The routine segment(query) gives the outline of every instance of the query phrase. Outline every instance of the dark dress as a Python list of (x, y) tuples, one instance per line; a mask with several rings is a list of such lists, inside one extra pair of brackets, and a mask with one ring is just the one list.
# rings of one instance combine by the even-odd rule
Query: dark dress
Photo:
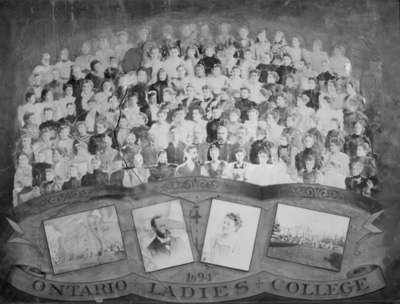
[(257, 104), (255, 102), (248, 99), (244, 99), (240, 98), (235, 104), (235, 107), (240, 110), (241, 114), (240, 117), (242, 121), (243, 122), (247, 120), (248, 120), (248, 110), (252, 109), (253, 108), (257, 108)]
[[(71, 78), (67, 83), (67, 84), (72, 85), (73, 92), (73, 96), (76, 98), (79, 96), (81, 96), (84, 80), (83, 78), (77, 79), (74, 78), (76, 77), (71, 77)], [(78, 113), (78, 104), (76, 109), (77, 111)], [(76, 99), (75, 102), (76, 104)]]
[(47, 120), (49, 121), (42, 122), (39, 126), (39, 130), (47, 129), (56, 130), (60, 127), (60, 123), (57, 121), (51, 120)]
[(103, 185), (108, 184), (108, 174), (99, 170), (94, 170), (93, 173), (88, 173), (82, 177), (81, 184), (82, 186), (86, 186)]
[(111, 174), (109, 184), (115, 186), (122, 187), (123, 185), (124, 170), (122, 169), (117, 171), (116, 171)]
[(368, 178), (359, 175), (357, 176), (347, 177), (345, 180), (346, 189), (350, 191), (355, 192), (361, 195), (363, 195), (367, 187), (367, 184)]
[[(229, 161), (232, 149), (232, 145), (226, 142), (223, 143), (216, 141), (211, 144), (217, 146), (219, 149), (219, 159), (225, 161)], [(208, 151), (207, 155), (207, 159), (210, 160), (211, 160), (209, 153)]]
[(64, 190), (71, 189), (75, 189), (80, 187), (81, 185), (81, 181), (78, 179), (74, 177), (72, 178), (71, 178), (63, 184), (62, 189)]
[(316, 90), (307, 90), (303, 92), (310, 98), (310, 101), (305, 105), (308, 107), (313, 108), (316, 112), (319, 108), (319, 97), (320, 93)]
[(357, 153), (357, 147), (362, 143), (366, 143), (370, 145), (371, 148), (371, 143), (369, 139), (369, 138), (364, 135), (359, 135), (354, 134), (347, 136), (345, 139), (344, 149), (344, 153), (348, 154), (351, 158), (355, 157)]
[(175, 166), (168, 164), (162, 164), (158, 163), (156, 167), (150, 168), (150, 173), (149, 182), (153, 182), (162, 180), (167, 178), (174, 177), (175, 170)]
[(34, 163), (32, 166), (32, 173), (33, 181), (32, 186), (40, 186), (45, 180), (45, 170), (51, 168), (51, 165), (43, 162), (44, 163)]
[(277, 67), (276, 65), (270, 64), (259, 64), (256, 68), (260, 73), (259, 80), (260, 82), (265, 83), (267, 82), (268, 72), (275, 71), (276, 71)]
[(206, 162), (203, 166), (204, 169), (207, 173), (209, 177), (217, 178), (221, 178), (227, 167), (227, 163), (224, 161), (220, 161), (220, 162), (217, 167), (218, 168), (213, 168), (211, 162)]
[(143, 44), (136, 47), (132, 48), (127, 51), (121, 63), (122, 68), (125, 73), (139, 69), (141, 65), (143, 57), (144, 52), (143, 51)]
[(156, 82), (149, 87), (149, 91), (156, 91), (157, 97), (157, 103), (160, 104), (164, 103), (163, 94), (163, 90), (168, 87), (168, 82), (166, 79), (165, 81), (157, 80), (157, 82)]
[(141, 112), (145, 113), (148, 118), (148, 126), (151, 122), (151, 114), (148, 103), (147, 102), (147, 98), (148, 88), (146, 84), (142, 83), (138, 83), (138, 84), (131, 88), (128, 94), (128, 96), (133, 96), (131, 95), (137, 94), (138, 98), (138, 102), (137, 103), (140, 108)]
[(206, 126), (207, 136), (207, 142), (211, 143), (216, 141), (217, 139), (217, 130), (219, 126), (223, 124), (223, 120), (220, 118), (216, 119), (214, 119), (208, 122)]
[(326, 71), (321, 73), (317, 76), (317, 80), (320, 81), (329, 82), (327, 81), (332, 80), (336, 79), (336, 76), (335, 75), (330, 73), (331, 72)]
[(105, 133), (101, 134), (96, 134), (91, 136), (89, 140), (88, 147), (88, 152), (93, 155), (95, 155), (100, 149), (106, 135)]
[(91, 80), (93, 83), (93, 87), (95, 91), (99, 91), (101, 88), (102, 84), (104, 80), (104, 78), (99, 76), (92, 73), (90, 73), (85, 77), (87, 80)]
[(279, 78), (278, 83), (281, 84), (285, 84), (286, 82), (287, 76), (294, 73), (296, 70), (294, 67), (290, 66), (279, 66), (276, 70), (277, 74), (278, 72)]
[(183, 162), (184, 154), (184, 150), (186, 146), (183, 142), (179, 141), (176, 147), (174, 144), (170, 142), (168, 145), (168, 147), (166, 148), (168, 163), (173, 164), (179, 165), (180, 164)]
[(200, 64), (204, 65), (205, 69), (205, 71), (206, 75), (207, 75), (211, 74), (213, 67), (217, 64), (221, 64), (221, 61), (218, 59), (214, 57), (204, 57), (199, 61), (199, 65)]
[(320, 169), (322, 165), (322, 160), (320, 154), (318, 152), (311, 148), (305, 148), (304, 150), (298, 153), (295, 157), (295, 166), (298, 171), (301, 171), (305, 169), (306, 165), (305, 166), (305, 161), (307, 156), (312, 155), (315, 157), (315, 167), (316, 169)]

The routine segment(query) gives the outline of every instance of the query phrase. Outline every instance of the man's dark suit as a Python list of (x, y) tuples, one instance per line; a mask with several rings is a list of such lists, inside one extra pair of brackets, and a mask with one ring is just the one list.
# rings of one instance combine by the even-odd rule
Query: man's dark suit
[(167, 242), (163, 242), (157, 237), (155, 237), (151, 243), (147, 246), (147, 248), (153, 257), (161, 255), (170, 255), (179, 252), (177, 252), (181, 246), (180, 246), (182, 241), (178, 238), (172, 237), (171, 236)]

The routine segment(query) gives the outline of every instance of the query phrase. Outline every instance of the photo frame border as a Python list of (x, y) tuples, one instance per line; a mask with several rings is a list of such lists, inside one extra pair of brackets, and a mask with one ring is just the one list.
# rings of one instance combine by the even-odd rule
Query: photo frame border
[[(45, 243), (46, 249), (49, 255), (50, 259), (51, 268), (55, 276), (76, 271), (80, 271), (86, 269), (97, 267), (104, 265), (121, 261), (125, 259), (126, 261), (127, 257), (126, 246), (122, 231), (121, 229), (120, 220), (119, 216), (118, 211), (114, 204), (110, 205), (108, 205), (95, 208), (86, 209), (78, 212), (55, 217), (46, 219), (42, 221), (41, 225), (46, 242)], [(56, 273), (54, 268), (52, 256), (51, 255), (45, 228), (45, 222), (51, 220), (69, 216), (77, 214), (104, 208), (108, 208), (109, 207), (113, 207), (115, 211), (117, 218), (117, 222), (119, 230), (121, 234), (121, 237), (124, 250), (124, 258), (118, 259), (120, 260), (110, 261), (105, 263), (97, 264), (85, 267)]]
[[(186, 265), (192, 264), (197, 262), (194, 257), (193, 252), (193, 242), (191, 232), (189, 235), (189, 232), (187, 228), (188, 226), (184, 214), (181, 200), (179, 199), (175, 199), (169, 201), (161, 202), (148, 205), (141, 207), (131, 209), (130, 214), (131, 212), (131, 217), (133, 221), (133, 226), (135, 237), (136, 242), (139, 246), (138, 247), (140, 252), (139, 252), (141, 259), (143, 270), (145, 274), (150, 274), (166, 270), (169, 270), (176, 267)], [(190, 248), (190, 252), (192, 257), (192, 261), (190, 262), (185, 263), (166, 267), (150, 271), (146, 271), (144, 264), (143, 251), (141, 244), (139, 241), (138, 232), (137, 232), (135, 220), (133, 214), (134, 210), (142, 209), (151, 207), (157, 205), (169, 203), (173, 203), (171, 202), (177, 202), (181, 208), (183, 220), (185, 227), (185, 231), (188, 237), (189, 244)]]
[[(213, 198), (211, 201), (209, 214), (206, 225), (205, 230), (203, 245), (201, 249), (200, 257), (200, 261), (199, 262), (206, 265), (211, 265), (219, 267), (227, 268), (228, 269), (247, 273), (250, 272), (251, 264), (253, 263), (254, 255), (254, 251), (255, 251), (258, 232), (260, 228), (260, 219), (262, 212), (263, 208), (258, 206), (248, 205), (244, 205), (243, 203), (233, 202), (228, 201), (217, 198)], [(254, 236), (254, 240), (252, 248), (252, 254), (250, 260), (248, 269), (246, 270), (226, 266), (209, 262), (202, 261), (202, 259), (205, 243), (207, 232), (208, 231), (211, 214), (211, 211), (214, 201), (217, 200), (232, 204), (241, 205), (245, 207), (250, 207), (255, 208), (260, 210), (258, 217), (258, 221), (256, 227), (256, 231)]]
[(342, 271), (342, 267), (344, 256), (345, 256), (346, 248), (348, 242), (348, 238), (350, 234), (351, 218), (350, 216), (343, 215), (336, 212), (329, 212), (321, 211), (313, 209), (306, 207), (301, 207), (277, 201), (274, 207), (274, 211), (273, 224), (274, 226), (276, 217), (279, 204), (308, 210), (317, 212), (330, 214), (332, 215), (341, 216), (349, 219), (348, 225), (345, 238), (346, 236), (345, 242), (343, 248), (343, 255), (341, 263), (339, 269), (335, 270), (336, 269), (329, 269), (324, 267), (306, 264), (295, 261), (290, 260), (272, 256), (268, 255), (268, 253), (270, 246), (271, 239), (273, 231), (273, 226), (271, 228), (267, 240), (265, 250), (265, 254), (264, 258), (270, 258), (303, 266), (310, 267), (322, 270), (338, 273)]

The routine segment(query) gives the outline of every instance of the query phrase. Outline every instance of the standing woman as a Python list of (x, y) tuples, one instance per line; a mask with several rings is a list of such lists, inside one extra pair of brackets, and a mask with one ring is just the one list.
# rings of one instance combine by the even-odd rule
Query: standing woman
[(176, 73), (175, 77), (172, 77), (171, 82), (171, 86), (174, 91), (179, 95), (179, 94), (183, 94), (186, 87), (190, 82), (186, 68), (184, 64), (180, 64), (176, 69)]
[(186, 53), (187, 49), (191, 46), (196, 44), (197, 42), (193, 35), (193, 28), (191, 24), (185, 24), (181, 26), (180, 30), (181, 38), (178, 42), (181, 49), (181, 55), (187, 54)]
[(266, 35), (266, 29), (261, 29), (258, 33), (255, 41), (254, 48), (254, 56), (256, 60), (261, 61), (263, 54), (268, 53), (269, 53), (271, 48), (271, 44)]
[(99, 40), (99, 49), (97, 50), (95, 54), (95, 58), (99, 61), (100, 61), (101, 65), (103, 68), (104, 69), (108, 66), (110, 57), (113, 56), (114, 56), (114, 51), (110, 46), (109, 41), (107, 37), (101, 37)]
[(119, 63), (124, 57), (127, 51), (133, 47), (133, 44), (129, 42), (129, 35), (127, 31), (123, 30), (116, 34), (118, 38), (118, 42), (115, 47), (114, 50), (114, 54), (118, 60)]
[(144, 113), (149, 117), (149, 122), (150, 120), (149, 107), (147, 99), (148, 87), (148, 78), (146, 70), (142, 68), (140, 68), (137, 72), (137, 79), (138, 81), (136, 85), (132, 88), (131, 92), (132, 96), (133, 94), (137, 94), (138, 98), (138, 102), (137, 103), (140, 108), (140, 111)]
[(138, 37), (135, 46), (127, 50), (121, 62), (122, 69), (125, 73), (136, 70), (142, 65), (144, 55), (149, 47), (150, 33), (150, 29), (146, 27), (143, 27), (138, 30)]
[(206, 84), (206, 80), (207, 80), (206, 76), (205, 69), (204, 65), (199, 63), (195, 66), (194, 71), (194, 75), (191, 80), (191, 83), (195, 90), (197, 94), (202, 94), (203, 92), (203, 88)]
[(185, 55), (184, 65), (187, 71), (189, 77), (193, 77), (194, 75), (194, 68), (197, 64), (199, 61), (199, 52), (196, 46), (195, 45), (191, 45), (187, 47)]
[(282, 57), (287, 47), (287, 42), (285, 36), (285, 34), (281, 31), (277, 31), (275, 35), (274, 40), (272, 44), (271, 50), (275, 57)]
[(169, 50), (174, 47), (178, 47), (179, 51), (179, 55), (181, 55), (181, 52), (179, 40), (176, 39), (174, 33), (175, 31), (173, 26), (169, 24), (165, 24), (162, 28), (161, 52), (163, 58), (167, 58), (170, 54), (169, 55)]
[(162, 68), (158, 70), (157, 77), (157, 81), (154, 83), (149, 87), (149, 91), (156, 91), (157, 93), (157, 102), (158, 104), (162, 104), (164, 103), (163, 92), (165, 88), (168, 88), (168, 76), (166, 71)]
[(345, 189), (345, 180), (349, 175), (349, 168), (350, 160), (348, 156), (344, 153), (340, 151), (344, 143), (339, 139), (334, 138), (330, 140), (328, 150), (323, 157), (323, 164), (321, 170), (324, 176), (324, 185), (326, 185), (340, 188)]
[(323, 51), (323, 47), (322, 42), (320, 39), (316, 39), (313, 43), (313, 48), (311, 52), (306, 53), (307, 61), (310, 63), (312, 71), (314, 71), (318, 74), (322, 72), (322, 62), (327, 61), (329, 61), (328, 55), (327, 53)]
[(79, 56), (75, 59), (75, 65), (80, 66), (81, 69), (84, 70), (89, 70), (90, 68), (90, 62), (94, 59), (92, 54), (91, 53), (91, 47), (92, 49), (91, 43), (90, 41), (86, 41), (82, 44), (81, 48), (81, 52)]
[(219, 27), (219, 34), (216, 38), (216, 42), (218, 46), (220, 46), (224, 48), (226, 48), (234, 43), (234, 38), (231, 34), (231, 25), (228, 23), (221, 23)]
[(300, 37), (295, 36), (295, 37), (292, 38), (292, 45), (287, 48), (287, 50), (290, 55), (291, 56), (294, 67), (297, 67), (302, 58), (302, 50), (300, 41), (301, 41)]
[(98, 108), (99, 113), (105, 114), (105, 113), (108, 109), (108, 100), (113, 96), (115, 89), (115, 87), (112, 81), (107, 79), (103, 82), (101, 86), (101, 90), (94, 95), (94, 99), (96, 103), (96, 107)]
[(243, 58), (244, 56), (244, 50), (249, 49), (251, 49), (253, 44), (253, 40), (248, 37), (249, 33), (249, 31), (248, 27), (244, 25), (245, 26), (241, 26), (238, 30), (238, 39), (236, 42), (236, 47), (238, 50), (238, 54), (239, 58)]
[(152, 83), (156, 82), (158, 73), (163, 66), (163, 63), (161, 53), (159, 48), (155, 46), (150, 49), (149, 56), (145, 56), (148, 58), (144, 58), (144, 67), (148, 70), (148, 74), (152, 76), (150, 82)]
[(205, 23), (201, 25), (200, 26), (200, 32), (198, 37), (199, 47), (200, 52), (203, 52), (205, 48), (207, 45), (211, 45), (214, 43), (214, 39), (209, 27), (210, 26), (206, 23)]

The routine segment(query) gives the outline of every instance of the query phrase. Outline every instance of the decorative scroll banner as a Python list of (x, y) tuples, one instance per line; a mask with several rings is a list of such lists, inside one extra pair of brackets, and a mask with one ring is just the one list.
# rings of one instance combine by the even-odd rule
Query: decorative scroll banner
[[(228, 301), (247, 298), (264, 293), (288, 298), (321, 301), (358, 297), (384, 288), (385, 284), (380, 265), (371, 265), (378, 255), (383, 257), (378, 235), (383, 232), (376, 225), (381, 219), (382, 207), (378, 202), (336, 188), (302, 184), (279, 185), (263, 187), (240, 182), (198, 177), (173, 179), (130, 189), (110, 187), (98, 188), (94, 187), (63, 191), (31, 200), (15, 209), (16, 219), (7, 219), (14, 232), (5, 245), (7, 268), (11, 269), (8, 280), (10, 284), (20, 291), (38, 298), (66, 301), (96, 301), (133, 295), (165, 302), (204, 303)], [(141, 228), (140, 221), (133, 218), (133, 210), (146, 208), (148, 214), (159, 214), (150, 208), (170, 202), (172, 198), (180, 201), (181, 221), (187, 220), (184, 232), (191, 238), (192, 252), (197, 253), (194, 261), (199, 263), (206, 237), (213, 202), (217, 198), (241, 210), (249, 206), (262, 209), (262, 217), (254, 234), (256, 241), (251, 253), (253, 258), (251, 272), (238, 273), (221, 269), (222, 263), (216, 268), (212, 265), (185, 264), (185, 268), (181, 268), (180, 264), (163, 269), (162, 281), (158, 280), (155, 273), (142, 274), (143, 268), (138, 241), (135, 236)], [(308, 251), (310, 256), (307, 265), (289, 267), (281, 259), (266, 255), (265, 247), (273, 231), (274, 213), (278, 204), (313, 210), (313, 205), (317, 211), (352, 217), (349, 232), (344, 239), (347, 247), (342, 251), (346, 264), (339, 273), (326, 270), (315, 278), (312, 267), (324, 269), (326, 265), (315, 264), (319, 257), (311, 260), (314, 249)], [(78, 262), (82, 269), (70, 276), (53, 276), (51, 258), (57, 256), (51, 248), (52, 241), (46, 233), (46, 223), (55, 219), (76, 216), (89, 226), (87, 211), (97, 211), (111, 205), (115, 207), (118, 217), (118, 226), (121, 230), (128, 261), (106, 266), (107, 261), (102, 260), (95, 270), (85, 268), (85, 263), (78, 259), (67, 260), (75, 267)], [(79, 239), (80, 231), (77, 237), (71, 237), (69, 230), (56, 229), (55, 237), (63, 233), (72, 239)], [(301, 274), (301, 279), (292, 278), (294, 273)], [(289, 262), (301, 264), (291, 256)], [(238, 266), (232, 264), (226, 266), (231, 269)], [(131, 273), (126, 275), (127, 263)], [(367, 238), (371, 238), (371, 242), (363, 243)], [(273, 274), (278, 268), (280, 275)]]
[(287, 197), (310, 198), (328, 200), (333, 200), (347, 205), (349, 204), (372, 213), (382, 210), (382, 206), (376, 201), (370, 198), (348, 191), (332, 187), (313, 184), (284, 184), (264, 186), (263, 187), (252, 184), (230, 180), (205, 177), (182, 177), (178, 178), (168, 179), (164, 181), (137, 186), (132, 189), (126, 188), (121, 188), (110, 186), (84, 187), (76, 189), (71, 189), (40, 196), (16, 207), (14, 211), (19, 220), (57, 206), (78, 201), (84, 201), (98, 197), (115, 195), (124, 196), (129, 196), (139, 199), (147, 195), (154, 194), (170, 194), (190, 192), (201, 192), (205, 191), (209, 192), (238, 194), (259, 199), (263, 199)]
[(314, 300), (326, 300), (356, 297), (376, 291), (385, 286), (384, 279), (380, 268), (375, 266), (362, 267), (368, 271), (353, 271), (347, 279), (331, 281), (309, 281), (282, 277), (264, 271), (256, 274), (231, 281), (204, 284), (176, 283), (159, 281), (135, 274), (131, 274), (120, 278), (106, 281), (85, 283), (86, 282), (76, 283), (60, 282), (47, 280), (28, 273), (19, 268), (14, 268), (9, 277), (9, 281), (14, 287), (37, 297), (56, 300), (79, 301), (86, 301), (90, 299), (98, 301), (134, 294), (152, 299), (170, 302), (217, 302), (250, 297), (264, 292), (284, 297)]

